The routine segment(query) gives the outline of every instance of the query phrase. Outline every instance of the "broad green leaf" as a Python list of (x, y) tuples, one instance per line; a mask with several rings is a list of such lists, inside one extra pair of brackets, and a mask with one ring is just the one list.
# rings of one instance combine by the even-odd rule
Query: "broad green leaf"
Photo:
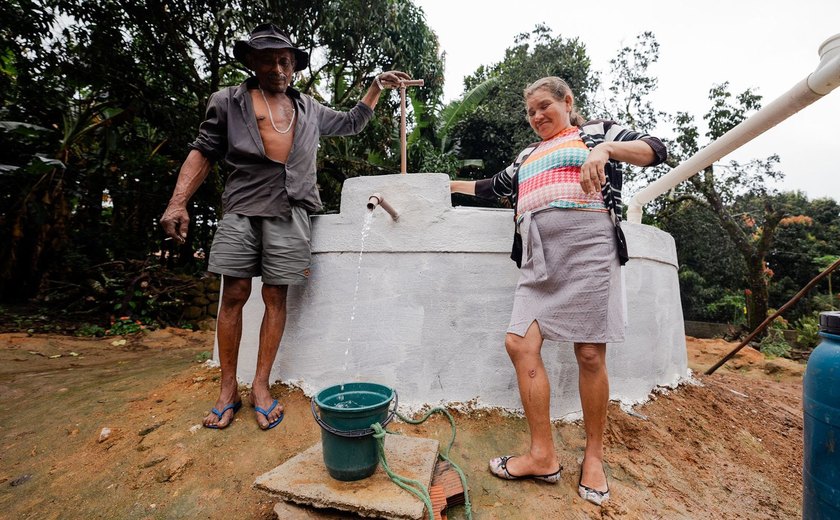
[(26, 169), (34, 173), (43, 174), (55, 169), (64, 169), (64, 164), (59, 160), (36, 155), (30, 161), (26, 166)]
[(14, 121), (0, 121), (0, 131), (9, 132), (30, 137), (37, 136), (41, 134), (51, 132), (51, 130), (47, 128), (27, 123)]
[(444, 122), (439, 134), (443, 136), (448, 136), (453, 126), (459, 122), (462, 117), (476, 109), (486, 98), (499, 81), (497, 77), (492, 77), (480, 83), (464, 95), (462, 99), (449, 104), (441, 113), (441, 118)]

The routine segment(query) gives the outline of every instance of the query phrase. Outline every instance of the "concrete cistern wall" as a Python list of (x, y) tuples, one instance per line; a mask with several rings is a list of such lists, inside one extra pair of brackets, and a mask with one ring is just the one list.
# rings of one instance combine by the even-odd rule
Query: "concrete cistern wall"
[[(513, 227), (511, 210), (452, 207), (446, 174), (411, 174), (351, 178), (344, 183), (340, 214), (312, 216), (313, 263), (308, 285), (289, 289), (287, 326), (270, 380), (299, 385), (309, 396), (329, 385), (350, 381), (369, 381), (391, 386), (399, 392), (400, 404), (413, 408), (426, 404), (461, 403), (521, 410), (514, 370), (504, 348), (504, 335), (509, 319), (519, 270), (509, 258)], [(647, 225), (624, 223), (631, 259), (625, 268), (628, 308), (627, 341), (607, 346), (611, 399), (627, 402), (643, 402), (656, 386), (672, 386), (688, 375), (675, 246), (670, 235)], [(551, 414), (554, 419), (579, 415), (577, 368), (571, 344), (545, 342), (542, 352), (552, 385)], [(257, 278), (244, 312), (238, 374), (240, 381), (251, 382), (254, 373), (263, 307)], [(373, 211), (360, 262), (360, 251), (369, 195), (378, 192), (400, 214), (397, 223), (380, 207)]]

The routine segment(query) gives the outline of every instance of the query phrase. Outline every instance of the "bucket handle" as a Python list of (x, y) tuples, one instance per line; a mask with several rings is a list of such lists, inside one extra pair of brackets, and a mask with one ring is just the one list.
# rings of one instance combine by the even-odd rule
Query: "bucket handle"
[[(354, 438), (362, 437), (371, 435), (376, 432), (371, 428), (368, 428), (352, 430), (338, 430), (327, 424), (319, 417), (316, 409), (315, 398), (313, 397), (310, 402), (313, 416), (318, 424), (325, 430), (335, 435), (343, 437)], [(394, 408), (387, 417), (381, 424), (383, 428), (392, 421), (397, 411), (398, 403), (398, 398), (397, 391), (393, 389), (394, 397)]]

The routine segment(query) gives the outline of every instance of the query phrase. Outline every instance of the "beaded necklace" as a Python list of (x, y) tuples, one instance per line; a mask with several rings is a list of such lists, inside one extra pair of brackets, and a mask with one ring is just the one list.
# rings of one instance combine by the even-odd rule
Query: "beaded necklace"
[(295, 118), (296, 113), (296, 109), (293, 105), (293, 114), (291, 118), (288, 126), (285, 130), (281, 130), (277, 128), (274, 121), (272, 112), (269, 104), (262, 88), (259, 87), (260, 92), (268, 110), (269, 119), (272, 127), (276, 132), (280, 134), (284, 134), (288, 133), (291, 129)]

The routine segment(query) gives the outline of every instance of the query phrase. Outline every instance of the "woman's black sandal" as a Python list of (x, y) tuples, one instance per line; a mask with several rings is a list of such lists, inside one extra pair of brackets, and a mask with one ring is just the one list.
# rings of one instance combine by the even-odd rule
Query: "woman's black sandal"
[(514, 456), (503, 456), (492, 459), (489, 464), (491, 473), (497, 477), (506, 480), (519, 480), (530, 479), (537, 480), (553, 484), (559, 482), (561, 479), (562, 464), (555, 473), (540, 475), (533, 475), (533, 474), (517, 476), (510, 473), (506, 467), (507, 463)]

